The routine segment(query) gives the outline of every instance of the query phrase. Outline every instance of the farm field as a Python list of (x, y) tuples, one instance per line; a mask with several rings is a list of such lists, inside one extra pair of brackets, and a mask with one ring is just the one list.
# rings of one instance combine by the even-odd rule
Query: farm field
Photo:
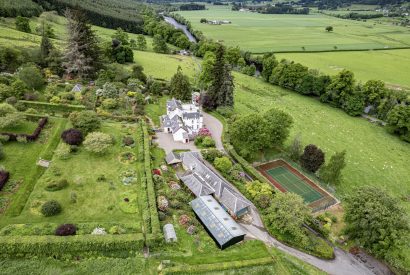
[[(255, 53), (293, 51), (328, 51), (335, 50), (335, 46), (339, 50), (378, 49), (397, 47), (410, 47), (410, 32), (408, 28), (383, 24), (376, 24), (370, 21), (364, 22), (340, 19), (322, 14), (314, 13), (307, 15), (268, 15), (255, 13), (231, 11), (229, 6), (218, 7), (208, 5), (208, 10), (198, 11), (179, 11), (178, 13), (190, 21), (194, 29), (202, 31), (206, 37), (222, 41), (227, 46), (238, 46), (242, 49)], [(201, 17), (210, 20), (230, 20), (233, 24), (218, 25), (200, 24)], [(334, 26), (334, 31), (330, 33), (325, 31), (325, 26)]]
[(284, 58), (290, 60), (300, 63), (312, 69), (317, 69), (324, 73), (332, 75), (336, 74), (343, 69), (347, 69), (354, 72), (356, 79), (364, 82), (371, 79), (379, 79), (385, 81), (389, 86), (398, 87), (405, 87), (410, 88), (410, 79), (408, 75), (410, 71), (410, 49), (403, 49), (401, 50), (369, 51), (334, 52), (312, 53), (279, 53), (275, 55), (280, 60)]

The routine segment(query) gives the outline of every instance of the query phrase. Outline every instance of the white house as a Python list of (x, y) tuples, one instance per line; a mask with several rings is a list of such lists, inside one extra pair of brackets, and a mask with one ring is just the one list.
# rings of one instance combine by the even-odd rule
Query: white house
[(200, 112), (199, 107), (197, 103), (197, 95), (193, 95), (192, 99), (192, 103), (183, 104), (181, 101), (174, 99), (167, 101), (167, 115), (162, 116), (161, 119), (162, 125), (164, 132), (172, 134), (175, 141), (179, 141), (185, 143), (187, 143), (195, 137), (200, 129), (203, 127), (203, 116)]

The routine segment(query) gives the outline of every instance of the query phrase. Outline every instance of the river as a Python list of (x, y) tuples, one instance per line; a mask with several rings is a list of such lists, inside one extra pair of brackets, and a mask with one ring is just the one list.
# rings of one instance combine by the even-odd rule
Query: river
[(174, 26), (175, 28), (180, 29), (182, 30), (191, 42), (196, 43), (197, 43), (197, 41), (195, 37), (190, 32), (185, 25), (181, 24), (174, 19), (175, 18), (165, 16), (163, 15), (165, 21), (170, 24)]

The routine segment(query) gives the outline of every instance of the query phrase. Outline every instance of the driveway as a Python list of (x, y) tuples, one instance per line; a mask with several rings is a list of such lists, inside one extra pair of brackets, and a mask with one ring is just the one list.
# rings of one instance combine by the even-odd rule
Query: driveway
[(207, 113), (203, 112), (202, 111), (203, 117), (203, 127), (205, 127), (209, 129), (212, 135), (212, 136), (216, 143), (216, 148), (220, 150), (224, 150), (222, 142), (223, 125), (218, 119)]
[(165, 150), (166, 154), (170, 153), (174, 150), (184, 150), (199, 151), (194, 144), (193, 140), (189, 143), (185, 143), (179, 142), (174, 141), (173, 138), (172, 134), (162, 132), (157, 132), (156, 135), (157, 139), (152, 140), (157, 143), (158, 143), (158, 146)]

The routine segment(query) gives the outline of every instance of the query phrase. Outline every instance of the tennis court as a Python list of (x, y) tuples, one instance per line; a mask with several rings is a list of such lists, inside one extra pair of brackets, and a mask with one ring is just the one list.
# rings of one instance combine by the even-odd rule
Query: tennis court
[(311, 203), (320, 199), (324, 196), (312, 187), (312, 186), (303, 179), (294, 174), (290, 170), (283, 166), (279, 166), (266, 171), (268, 175), (281, 185), (287, 191), (298, 194), (303, 198), (306, 203)]

